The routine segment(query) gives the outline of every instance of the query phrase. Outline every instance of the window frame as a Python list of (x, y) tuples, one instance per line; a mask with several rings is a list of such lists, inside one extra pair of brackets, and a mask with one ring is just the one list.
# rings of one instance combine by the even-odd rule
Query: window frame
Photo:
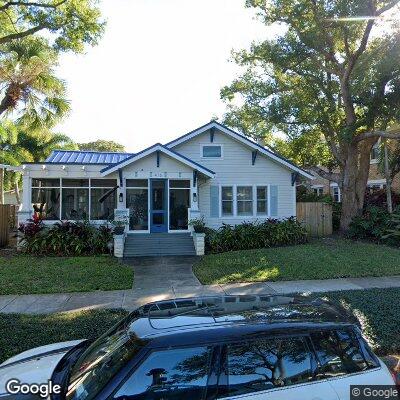
[(243, 394), (235, 395), (231, 395), (223, 397), (216, 397), (216, 400), (222, 399), (239, 398), (255, 395), (257, 396), (283, 390), (292, 390), (299, 386), (317, 384), (322, 380), (317, 380), (315, 379), (318, 369), (317, 359), (310, 338), (309, 332), (294, 334), (270, 334), (262, 332), (255, 340), (255, 338), (239, 341), (239, 338), (233, 340), (225, 341), (221, 345), (221, 353), (219, 365), (218, 380), (218, 385), (229, 387), (228, 355), (228, 345), (241, 345), (244, 343), (255, 342), (258, 340), (264, 340), (283, 339), (281, 340), (297, 339), (301, 338), (310, 356), (310, 368), (312, 379), (308, 382), (297, 383), (289, 386), (279, 387)]
[[(235, 207), (236, 189), (235, 185), (220, 185), (220, 197), (219, 201), (220, 205), (220, 216), (223, 218), (232, 218), (236, 216), (235, 211), (236, 213)], [(232, 190), (232, 200), (223, 200), (222, 192), (223, 188), (231, 188)], [(223, 202), (231, 202), (232, 204), (232, 213), (230, 214), (224, 214), (223, 209)]]
[[(269, 184), (265, 184), (267, 185), (255, 185), (255, 191), (254, 189), (255, 194), (255, 198), (254, 203), (255, 201), (255, 207), (254, 211), (257, 217), (269, 217), (270, 215), (270, 189)], [(259, 213), (258, 210), (258, 202), (260, 201), (265, 201), (267, 206), (266, 209), (266, 213)], [(267, 195), (265, 199), (263, 199), (259, 200), (258, 195), (258, 189), (261, 188), (266, 188), (267, 192)]]
[[(248, 218), (255, 219), (266, 219), (271, 218), (271, 183), (256, 183), (252, 184), (219, 184), (219, 218), (228, 219), (244, 219)], [(252, 187), (252, 213), (244, 215), (245, 214), (238, 214), (237, 209), (237, 187)], [(223, 214), (222, 203), (222, 189), (226, 187), (233, 187), (233, 210), (232, 214), (226, 215)], [(257, 213), (257, 188), (263, 188), (267, 188), (267, 214), (261, 214)]]
[[(204, 160), (223, 160), (224, 158), (224, 153), (223, 144), (215, 143), (202, 143), (200, 146), (200, 158)], [(221, 151), (221, 156), (219, 157), (208, 157), (204, 156), (204, 147), (220, 147)]]
[(375, 354), (371, 351), (371, 355), (368, 351), (366, 347), (367, 343), (363, 343), (364, 340), (359, 332), (358, 333), (354, 326), (345, 326), (341, 327), (337, 326), (335, 327), (321, 327), (317, 329), (314, 329), (308, 333), (308, 339), (317, 364), (316, 373), (321, 373), (319, 374), (324, 375), (322, 368), (322, 364), (318, 356), (318, 354), (314, 346), (314, 342), (310, 335), (313, 333), (317, 333), (323, 331), (333, 332), (337, 336), (337, 331), (347, 331), (354, 335), (354, 340), (357, 342), (361, 356), (363, 357), (366, 364), (368, 364), (367, 358), (370, 358), (377, 363), (377, 367), (373, 367), (363, 370), (357, 372), (347, 373), (333, 377), (324, 377), (314, 381), (317, 382), (335, 380), (344, 379), (362, 374), (369, 373), (372, 371), (377, 370), (381, 368), (379, 361)]
[(204, 342), (201, 343), (194, 343), (177, 346), (149, 348), (145, 348), (140, 351), (135, 358), (130, 361), (125, 367), (120, 370), (117, 374), (99, 394), (99, 398), (102, 399), (115, 400), (115, 395), (129, 379), (153, 353), (165, 351), (172, 351), (180, 349), (189, 349), (193, 348), (206, 347), (210, 349), (209, 371), (208, 371), (204, 399), (209, 399), (209, 392), (216, 391), (217, 381), (220, 368), (220, 348), (219, 344)]
[[(150, 178), (138, 178), (134, 177), (136, 178), (125, 178), (124, 181), (124, 185), (125, 207), (127, 203), (127, 195), (128, 195), (127, 191), (130, 189), (138, 189), (147, 190), (147, 212), (148, 224), (147, 229), (143, 230), (144, 229), (138, 230), (131, 230), (129, 227), (129, 222), (128, 225), (129, 233), (149, 233), (150, 231), (150, 200), (151, 202)], [(147, 186), (135, 186), (127, 185), (127, 184), (128, 179), (129, 180), (147, 181)]]
[[(254, 185), (237, 185), (236, 190), (236, 200), (235, 198), (236, 204), (236, 212), (238, 217), (247, 217), (254, 216), (255, 212), (255, 202), (258, 202), (257, 201), (254, 197)], [(238, 190), (239, 188), (250, 189), (251, 199), (247, 200), (239, 199), (238, 194)], [(240, 202), (245, 203), (251, 203), (251, 212), (249, 213), (239, 213), (239, 204)]]

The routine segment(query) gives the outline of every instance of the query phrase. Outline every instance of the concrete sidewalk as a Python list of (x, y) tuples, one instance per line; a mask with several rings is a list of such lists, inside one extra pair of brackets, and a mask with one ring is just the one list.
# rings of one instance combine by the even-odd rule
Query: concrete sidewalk
[(133, 290), (127, 290), (99, 292), (55, 294), (42, 295), (0, 296), (0, 313), (21, 313), (36, 314), (104, 308), (123, 308), (127, 310), (132, 310), (143, 304), (153, 301), (172, 298), (221, 294), (282, 294), (316, 292), (322, 292), (376, 288), (385, 288), (400, 287), (400, 275), (391, 277), (361, 278), (293, 281), (227, 284), (202, 286), (195, 281), (178, 284), (170, 286), (163, 285), (159, 287), (141, 288), (138, 284)]

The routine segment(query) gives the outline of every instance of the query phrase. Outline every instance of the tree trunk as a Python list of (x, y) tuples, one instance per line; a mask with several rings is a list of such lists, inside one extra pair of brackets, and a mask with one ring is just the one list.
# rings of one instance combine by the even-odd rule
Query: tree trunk
[(0, 204), (4, 204), (4, 169), (2, 168), (0, 168)]
[(388, 155), (387, 141), (385, 138), (384, 143), (384, 167), (385, 171), (386, 187), (387, 207), (389, 213), (392, 213), (393, 211), (392, 195), (391, 190), (391, 179), (389, 166)]
[(19, 174), (17, 173), (16, 172), (15, 177), (14, 185), (16, 200), (18, 205), (22, 204), (21, 203), (19, 187)]
[(376, 139), (371, 140), (366, 140), (359, 144), (353, 143), (348, 146), (346, 163), (343, 169), (342, 205), (342, 213), (340, 223), (340, 231), (347, 231), (349, 227), (351, 220), (362, 212), (364, 205), (365, 195), (370, 169), (370, 154), (372, 147), (376, 141)]

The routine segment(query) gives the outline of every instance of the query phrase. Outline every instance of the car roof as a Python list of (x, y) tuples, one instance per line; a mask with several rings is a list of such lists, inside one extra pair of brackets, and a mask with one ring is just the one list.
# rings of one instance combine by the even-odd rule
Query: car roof
[(203, 339), (208, 335), (222, 337), (228, 337), (234, 333), (240, 335), (240, 331), (248, 333), (262, 331), (279, 332), (315, 330), (320, 327), (329, 327), (347, 324), (358, 324), (357, 319), (342, 307), (336, 306), (326, 300), (319, 298), (312, 299), (304, 296), (272, 295), (219, 295), (215, 296), (208, 296), (176, 299), (153, 302), (141, 307), (133, 313), (135, 317), (130, 324), (129, 332), (140, 338), (153, 339), (163, 337), (179, 336), (181, 341), (185, 336), (193, 338), (198, 332)]

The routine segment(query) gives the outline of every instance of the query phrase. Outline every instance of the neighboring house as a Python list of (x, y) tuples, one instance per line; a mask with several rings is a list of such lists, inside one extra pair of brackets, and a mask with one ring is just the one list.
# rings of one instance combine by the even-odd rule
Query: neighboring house
[(34, 211), (41, 214), (45, 221), (88, 219), (95, 223), (102, 223), (114, 217), (114, 208), (120, 214), (129, 214), (128, 233), (180, 233), (189, 231), (188, 220), (203, 217), (207, 226), (215, 228), (220, 227), (223, 223), (236, 224), (246, 221), (264, 220), (270, 217), (283, 218), (296, 215), (296, 180), (299, 176), (310, 179), (312, 175), (268, 149), (238, 133), (213, 121), (164, 145), (156, 144), (137, 153), (105, 153), (55, 150), (46, 161), (41, 163), (27, 163), (22, 166), (23, 176), (23, 202), (19, 215), (19, 223), (28, 220)]
[[(371, 155), (369, 177), (367, 185), (367, 190), (371, 192), (386, 188), (386, 179), (380, 172), (378, 167), (379, 147), (379, 143), (372, 148)], [(332, 182), (325, 179), (313, 172), (314, 178), (310, 185), (311, 190), (313, 190), (315, 194), (321, 195), (326, 194), (331, 194), (335, 202), (341, 202), (341, 189), (336, 182)], [(397, 174), (393, 180), (392, 184), (392, 188), (395, 192), (400, 193), (400, 174)]]

